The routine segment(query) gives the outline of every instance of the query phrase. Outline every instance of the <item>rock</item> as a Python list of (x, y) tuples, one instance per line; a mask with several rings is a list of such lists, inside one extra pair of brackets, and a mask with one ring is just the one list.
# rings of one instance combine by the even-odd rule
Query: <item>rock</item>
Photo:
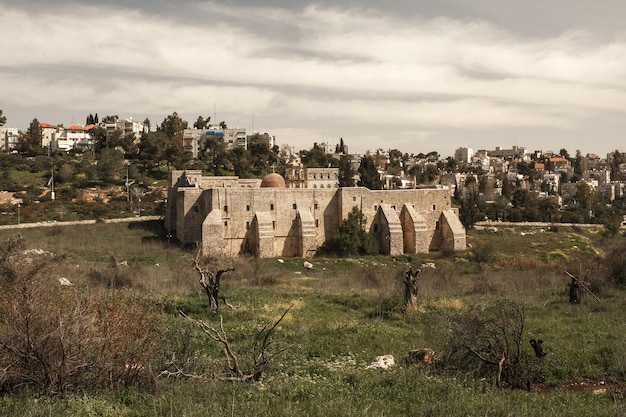
[(67, 279), (68, 278), (62, 277), (58, 279), (61, 286), (73, 286), (74, 284)]
[(313, 264), (307, 261), (304, 261), (303, 266), (308, 269), (313, 269)]
[(375, 360), (365, 369), (387, 369), (390, 367), (395, 365), (395, 360), (393, 356), (393, 355), (388, 354), (388, 355), (379, 356), (375, 358)]

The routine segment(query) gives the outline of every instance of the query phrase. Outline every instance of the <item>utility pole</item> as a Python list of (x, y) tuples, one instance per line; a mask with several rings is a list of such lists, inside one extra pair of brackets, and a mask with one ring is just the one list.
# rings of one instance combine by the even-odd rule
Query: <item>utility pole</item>
[(130, 162), (128, 160), (126, 163), (126, 180), (125, 184), (127, 191), (127, 204), (130, 203), (130, 192), (129, 185), (130, 187), (129, 180), (129, 166)]
[(51, 200), (54, 201), (55, 199), (54, 182), (54, 166), (52, 167), (51, 176)]

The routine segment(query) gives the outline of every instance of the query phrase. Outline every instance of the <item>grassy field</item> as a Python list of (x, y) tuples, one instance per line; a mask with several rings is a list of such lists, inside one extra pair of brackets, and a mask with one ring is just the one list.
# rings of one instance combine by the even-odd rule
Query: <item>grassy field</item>
[[(469, 232), (470, 249), (464, 253), (348, 259), (312, 259), (313, 269), (303, 268), (301, 259), (244, 259), (219, 261), (219, 267), (235, 267), (235, 271), (224, 275), (221, 292), (235, 308), (220, 307), (219, 315), (213, 315), (191, 262), (194, 254), (167, 242), (158, 223), (102, 224), (21, 230), (28, 248), (48, 250), (64, 258), (47, 276), (51, 285), (58, 285), (58, 277), (68, 277), (75, 285), (74, 289), (105, 295), (113, 291), (158, 307), (161, 319), (157, 354), (148, 366), (154, 379), (146, 384), (111, 390), (92, 390), (60, 396), (39, 396), (28, 389), (0, 397), (0, 415), (49, 416), (413, 416), (617, 416), (625, 414), (624, 385), (626, 370), (626, 291), (607, 280), (608, 254), (625, 244), (623, 235), (607, 240), (599, 230), (507, 228)], [(440, 356), (446, 351), (450, 336), (443, 322), (470, 309), (486, 308), (504, 299), (524, 308), (523, 349), (530, 389), (496, 388), (493, 378), (431, 366), (405, 366), (401, 360), (412, 349), (431, 348)], [(215, 377), (227, 370), (221, 346), (179, 313), (220, 326), (220, 322), (244, 368), (248, 367), (255, 334), (267, 324), (274, 323), (289, 310), (274, 332), (273, 356), (262, 382), (228, 382)], [(436, 268), (422, 267), (418, 309), (402, 311), (402, 277), (408, 266), (418, 267), (431, 262)], [(568, 304), (568, 279), (565, 270), (585, 280), (600, 302), (587, 293), (579, 305)], [(367, 368), (375, 356), (392, 354), (398, 365), (386, 370)], [(534, 357), (528, 339), (543, 339), (547, 355), (541, 359)], [(1, 231), (0, 241), (14, 235), (14, 231)], [(165, 369), (170, 371), (169, 378), (158, 374)]]

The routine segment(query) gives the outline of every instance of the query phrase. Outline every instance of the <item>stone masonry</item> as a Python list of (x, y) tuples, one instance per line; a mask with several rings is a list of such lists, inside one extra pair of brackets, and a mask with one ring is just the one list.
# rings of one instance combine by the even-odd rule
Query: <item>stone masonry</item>
[(259, 257), (311, 257), (356, 205), (367, 218), (366, 230), (376, 237), (382, 253), (393, 255), (423, 253), (434, 250), (446, 250), (457, 251), (466, 249), (466, 236), (457, 211), (451, 205), (449, 188), (436, 188), (401, 190), (371, 190), (361, 187), (326, 189), (284, 188), (284, 180), (277, 174), (271, 174), (263, 180), (241, 180), (236, 177), (203, 177), (200, 171), (170, 171), (165, 226), (182, 244), (200, 244), (203, 256), (232, 257), (249, 254)]

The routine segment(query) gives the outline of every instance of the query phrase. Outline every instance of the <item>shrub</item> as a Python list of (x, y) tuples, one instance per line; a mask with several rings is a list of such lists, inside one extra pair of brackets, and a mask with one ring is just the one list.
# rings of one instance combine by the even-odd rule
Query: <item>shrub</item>
[(622, 285), (626, 285), (626, 243), (622, 243), (621, 245), (612, 250), (612, 251), (606, 260), (606, 266), (608, 269), (608, 275), (610, 280), (617, 284)]
[(49, 254), (29, 254), (25, 257), (22, 251), (22, 240), (18, 236), (0, 244), (0, 391), (8, 392), (28, 387), (41, 394), (63, 394), (91, 388), (112, 388), (148, 381), (147, 362), (152, 356), (156, 339), (158, 316), (155, 310), (135, 300), (130, 300), (122, 293), (101, 294), (71, 286), (62, 286), (49, 278), (54, 266), (54, 257)]
[(333, 231), (331, 235), (320, 248), (320, 253), (339, 256), (373, 255), (378, 253), (378, 246), (373, 236), (366, 232), (362, 225), (366, 223), (366, 218), (358, 207), (354, 207), (339, 227), (339, 228)]
[(522, 354), (522, 347), (525, 316), (523, 306), (519, 304), (503, 300), (490, 305), (476, 306), (449, 316), (444, 320), (449, 336), (443, 357), (447, 369), (455, 369), (466, 375), (472, 375), (478, 378), (490, 378), (499, 386), (507, 385), (518, 388), (525, 386), (530, 381), (528, 375), (529, 369), (527, 360)]

